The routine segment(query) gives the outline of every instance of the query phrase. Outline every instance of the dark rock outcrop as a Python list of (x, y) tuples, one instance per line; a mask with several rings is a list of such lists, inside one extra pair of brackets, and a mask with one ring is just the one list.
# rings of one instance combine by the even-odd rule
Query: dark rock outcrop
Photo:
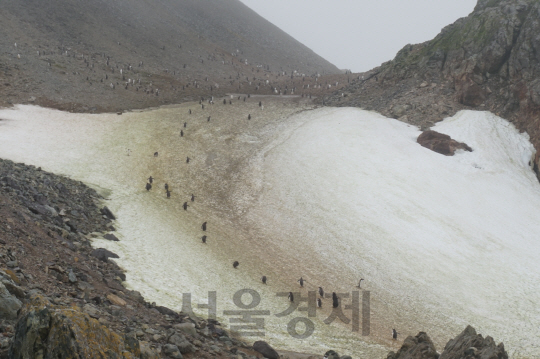
[(485, 338), (481, 335), (476, 333), (475, 329), (468, 325), (465, 330), (455, 338), (449, 341), (446, 345), (439, 359), (459, 359), (463, 358), (492, 359), (508, 359), (508, 355), (505, 350), (503, 343), (496, 344), (493, 338), (489, 336)]
[(434, 123), (463, 109), (488, 110), (514, 123), (519, 130), (528, 132), (537, 151), (535, 162), (537, 169), (540, 157), (540, 127), (537, 120), (540, 113), (540, 4), (537, 0), (479, 0), (472, 14), (444, 28), (433, 40), (414, 45), (407, 45), (399, 51), (394, 59), (360, 76), (346, 87), (322, 99), (327, 105), (344, 106), (356, 106), (381, 112), (385, 116), (397, 118), (420, 127), (429, 127)]
[(262, 354), (265, 358), (272, 359), (279, 359), (280, 357), (279, 355), (267, 342), (263, 341), (256, 341), (253, 345), (253, 349), (258, 352)]
[(122, 358), (129, 359), (142, 357), (137, 339), (131, 338), (126, 340), (98, 323), (99, 322), (85, 314), (73, 309), (57, 308), (41, 298), (36, 298), (24, 308), (25, 314), (16, 326), (14, 342), (11, 348), (10, 357), (14, 359), (51, 358)]
[(433, 343), (429, 337), (425, 332), (421, 332), (415, 337), (410, 336), (406, 338), (401, 348), (397, 353), (391, 352), (388, 354), (387, 359), (438, 359), (439, 355), (437, 352)]
[(107, 262), (109, 258), (118, 258), (120, 257), (116, 254), (106, 249), (102, 248), (97, 248), (91, 252), (91, 255), (104, 262)]
[(421, 133), (417, 139), (417, 141), (420, 145), (429, 149), (435, 152), (448, 156), (453, 156), (455, 153), (455, 151), (461, 149), (467, 151), (472, 152), (472, 150), (467, 144), (455, 141), (449, 136), (432, 130), (428, 130)]
[(455, 338), (449, 341), (446, 345), (443, 352), (439, 355), (436, 350), (431, 340), (427, 334), (423, 332), (414, 337), (410, 336), (406, 338), (401, 348), (397, 353), (391, 352), (388, 354), (387, 359), (508, 359), (508, 355), (505, 350), (503, 343), (496, 345), (492, 337), (483, 338), (482, 335), (476, 333), (475, 329), (468, 325), (465, 330)]

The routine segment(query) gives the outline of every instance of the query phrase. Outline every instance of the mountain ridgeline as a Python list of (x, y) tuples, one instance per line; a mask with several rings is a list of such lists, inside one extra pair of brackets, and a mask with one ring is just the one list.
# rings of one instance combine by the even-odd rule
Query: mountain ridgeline
[(479, 0), (473, 12), (469, 15), (444, 28), (433, 40), (418, 45), (406, 45), (393, 60), (385, 63), (367, 73), (345, 89), (325, 98), (325, 104), (341, 106), (357, 106), (378, 111), (386, 115), (426, 128), (462, 109), (488, 110), (513, 122), (519, 130), (528, 132), (537, 151), (534, 165), (537, 173), (540, 149), (540, 129), (538, 122), (540, 109), (540, 2), (533, 0)]
[[(30, 102), (64, 109), (85, 111), (154, 106), (165, 103), (177, 103), (199, 95), (227, 91), (256, 92), (256, 83), (296, 74), (335, 74), (340, 72), (336, 67), (254, 12), (238, 0), (163, 0), (159, 1), (129, 0), (110, 1), (96, 0), (79, 1), (63, 0), (46, 2), (35, 0), (5, 0), (0, 8), (0, 79), (1, 105)], [(122, 102), (123, 106), (113, 104)]]

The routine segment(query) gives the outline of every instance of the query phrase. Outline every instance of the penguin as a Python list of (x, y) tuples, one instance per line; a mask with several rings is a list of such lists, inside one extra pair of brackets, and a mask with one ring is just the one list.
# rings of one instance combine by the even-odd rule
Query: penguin
[(191, 202), (194, 202), (195, 198), (195, 197), (192, 193), (191, 198)]
[(261, 278), (262, 283), (265, 284), (267, 283), (267, 278), (264, 274)]
[(322, 287), (320, 287), (318, 288), (318, 292), (320, 296), (320, 297), (324, 297), (324, 291)]
[(184, 123), (183, 127), (186, 128), (187, 126), (187, 122), (184, 122)]
[(365, 279), (361, 278), (359, 281), (358, 285), (356, 286), (359, 288), (361, 288), (361, 282)]
[(182, 129), (180, 132), (180, 136), (183, 137), (184, 133)]
[(148, 180), (150, 184), (153, 183), (153, 178), (151, 175), (148, 179)]
[(321, 308), (322, 306), (322, 300), (319, 298), (317, 298), (317, 307)]
[(191, 115), (192, 114), (192, 110), (190, 108), (189, 110), (189, 114)]
[(165, 190), (168, 190), (169, 188), (168, 184), (166, 182), (164, 186)]
[(155, 152), (154, 155), (154, 157), (158, 157), (158, 152)]
[(235, 269), (239, 266), (239, 262), (238, 261), (234, 261), (233, 264), (233, 268)]
[(201, 104), (201, 108), (204, 109), (204, 104)]
[(149, 183), (147, 183), (146, 186), (146, 190), (149, 191), (152, 187), (153, 186)]
[(334, 291), (332, 294), (333, 308), (337, 308), (339, 306), (339, 302), (337, 294)]
[(207, 227), (207, 222), (205, 222), (201, 225), (203, 226), (201, 227), (203, 231), (206, 231)]
[(200, 238), (202, 239), (202, 243), (206, 244), (207, 237), (208, 236), (204, 235)]
[(211, 116), (209, 116), (208, 115), (207, 122), (210, 122), (211, 118)]
[(188, 157), (187, 156), (186, 163), (189, 163), (190, 162), (190, 158)]
[(259, 101), (259, 107), (263, 106), (262, 105), (262, 101)]
[(248, 120), (251, 120), (251, 116), (252, 115), (248, 114)]
[(171, 196), (171, 191), (167, 190), (166, 189), (166, 194), (167, 198), (170, 198)]
[(304, 281), (302, 277), (297, 281), (299, 282), (301, 287), (303, 287), (304, 283)]
[(397, 339), (398, 331), (397, 333), (396, 329), (392, 329), (392, 336), (393, 340), (397, 340)]
[(289, 292), (288, 297), (288, 299), (292, 302), (294, 302), (294, 296), (292, 292)]
[(226, 103), (226, 99), (225, 100), (224, 98), (223, 103), (225, 106), (227, 102)]

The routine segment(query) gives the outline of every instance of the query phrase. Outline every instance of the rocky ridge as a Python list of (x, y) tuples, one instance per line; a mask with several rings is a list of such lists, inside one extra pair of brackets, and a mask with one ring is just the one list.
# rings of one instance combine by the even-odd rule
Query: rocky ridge
[(540, 129), (538, 122), (540, 111), (540, 40), (537, 35), (540, 31), (540, 2), (533, 0), (479, 0), (473, 12), (469, 15), (444, 28), (433, 40), (417, 45), (407, 45), (400, 50), (394, 59), (366, 73), (357, 76), (352, 83), (321, 100), (325, 104), (335, 106), (354, 106), (377, 111), (383, 114), (427, 129), (435, 123), (464, 109), (490, 111), (510, 121), (520, 130), (528, 133), (537, 151), (535, 166), (537, 175), (540, 152)]

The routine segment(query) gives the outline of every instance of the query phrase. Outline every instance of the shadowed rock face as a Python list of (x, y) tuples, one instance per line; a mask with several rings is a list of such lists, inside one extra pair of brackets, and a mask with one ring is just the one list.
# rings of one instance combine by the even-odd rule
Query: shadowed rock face
[(455, 151), (461, 149), (467, 151), (472, 152), (472, 150), (467, 144), (455, 141), (449, 136), (432, 130), (428, 130), (419, 135), (417, 141), (420, 145), (429, 149), (435, 152), (448, 156), (453, 156), (455, 153)]
[(433, 123), (453, 115), (462, 109), (488, 110), (513, 122), (517, 128), (528, 133), (537, 151), (536, 164), (538, 165), (540, 145), (540, 127), (536, 121), (540, 113), (540, 9), (540, 2), (533, 0), (479, 0), (473, 12), (469, 15), (444, 28), (434, 39), (421, 44), (407, 45), (399, 51), (394, 59), (365, 74), (348, 87), (324, 99), (327, 104), (342, 106), (358, 106), (370, 110), (376, 110), (389, 117), (394, 117), (415, 125), (430, 127)]
[(87, 315), (74, 309), (56, 308), (44, 300), (38, 297), (25, 307), (25, 313), (23, 317), (17, 324), (15, 331), (15, 337), (9, 357), (15, 359), (50, 358), (142, 358), (138, 340), (132, 337), (123, 338), (109, 330)]
[(508, 359), (508, 355), (505, 350), (503, 343), (496, 345), (493, 339), (489, 336), (484, 339), (481, 335), (476, 333), (475, 329), (468, 325), (465, 330), (455, 338), (449, 341), (446, 345), (442, 354), (438, 354), (431, 340), (427, 334), (421, 331), (416, 337), (408, 336), (397, 353), (391, 352), (388, 354), (387, 359), (483, 359)]
[(438, 359), (439, 355), (436, 350), (433, 343), (427, 334), (421, 331), (417, 336), (413, 337), (411, 336), (407, 337), (399, 351), (397, 353), (391, 352), (388, 354), (387, 359)]

